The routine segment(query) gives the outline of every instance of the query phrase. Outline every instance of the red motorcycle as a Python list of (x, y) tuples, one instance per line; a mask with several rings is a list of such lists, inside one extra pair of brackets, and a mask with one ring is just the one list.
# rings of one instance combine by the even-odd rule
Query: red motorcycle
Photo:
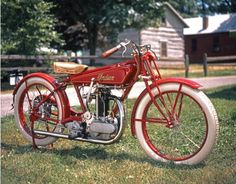
[[(146, 87), (141, 93), (137, 99), (133, 107), (131, 119), (131, 127), (132, 135), (135, 136), (143, 149), (148, 156), (156, 160), (165, 162), (170, 161), (176, 164), (196, 164), (202, 161), (211, 151), (216, 140), (219, 128), (217, 115), (213, 105), (206, 95), (198, 89), (201, 87), (198, 83), (182, 78), (161, 78), (156, 61), (157, 58), (150, 45), (137, 45), (131, 41), (122, 42), (117, 46), (103, 53), (102, 57), (106, 58), (121, 48), (129, 48), (132, 52), (133, 59), (119, 63), (94, 69), (87, 70), (88, 66), (67, 62), (54, 62), (54, 69), (55, 73), (69, 74), (57, 80), (52, 76), (42, 73), (35, 73), (27, 75), (19, 82), (14, 91), (14, 111), (16, 123), (23, 136), (35, 146), (45, 146), (53, 143), (59, 138), (64, 138), (70, 140), (83, 141), (92, 143), (109, 144), (117, 142), (121, 137), (125, 128), (125, 111), (123, 103), (126, 99), (133, 85), (140, 79), (144, 82)], [(76, 92), (79, 105), (75, 107), (71, 106), (65, 91), (68, 86), (73, 86)], [(118, 97), (113, 94), (114, 89), (120, 90), (124, 93)]]

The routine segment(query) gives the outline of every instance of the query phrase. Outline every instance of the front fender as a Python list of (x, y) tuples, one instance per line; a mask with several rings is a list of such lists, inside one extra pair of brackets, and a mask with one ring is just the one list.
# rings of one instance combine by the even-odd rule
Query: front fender
[(182, 78), (163, 78), (165, 79), (161, 79), (157, 81), (157, 84), (160, 85), (166, 83), (176, 83), (180, 84), (185, 85), (191, 88), (196, 89), (200, 88), (201, 86), (200, 84), (194, 81), (188, 79)]
[[(20, 86), (30, 78), (35, 77), (42, 78), (50, 83), (54, 88), (55, 89), (59, 87), (59, 83), (57, 82), (55, 78), (47, 74), (43, 73), (31, 73), (33, 74), (26, 75), (16, 86), (13, 92), (13, 104), (14, 106), (15, 95), (17, 92)], [(69, 117), (70, 113), (70, 104), (67, 96), (64, 90), (59, 90), (61, 89), (57, 90), (57, 93), (60, 99), (61, 103), (63, 107), (63, 118), (65, 118)]]
[[(202, 86), (198, 83), (194, 81), (188, 80), (190, 79), (180, 78), (163, 78), (165, 79), (160, 79), (157, 81), (157, 85), (159, 86), (163, 84), (170, 83), (175, 83), (184, 85), (194, 89), (197, 89), (201, 87)], [(146, 89), (144, 89), (135, 102), (132, 112), (131, 119), (131, 132), (134, 137), (135, 135), (135, 120), (134, 122), (136, 111), (140, 102), (146, 93), (148, 93), (148, 90)], [(153, 83), (151, 86), (150, 84), (150, 89), (154, 88), (155, 86)]]

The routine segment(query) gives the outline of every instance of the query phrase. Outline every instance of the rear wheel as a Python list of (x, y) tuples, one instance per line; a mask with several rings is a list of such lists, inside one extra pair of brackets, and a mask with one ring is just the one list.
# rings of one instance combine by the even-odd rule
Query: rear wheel
[[(154, 159), (166, 162), (167, 161), (171, 161), (177, 164), (196, 164), (202, 161), (211, 151), (218, 135), (218, 119), (213, 105), (203, 92), (184, 86), (180, 89), (180, 84), (168, 84), (159, 85), (162, 93), (162, 97), (158, 92), (156, 88), (151, 89), (155, 98), (155, 102), (152, 101), (148, 93), (142, 99), (136, 113), (136, 122), (135, 127), (137, 137), (142, 147), (147, 154)], [(142, 122), (137, 121), (139, 118)]]
[[(61, 102), (57, 93), (53, 93), (54, 87), (47, 81), (42, 78), (35, 77), (30, 78), (20, 86), (15, 96), (15, 100), (14, 104), (15, 110), (14, 112), (15, 116), (16, 124), (19, 129), (23, 135), (28, 141), (32, 142), (32, 124), (34, 129), (34, 130), (38, 130), (50, 132), (59, 132), (62, 130), (57, 126), (62, 117), (62, 106)], [(35, 135), (35, 144), (43, 146), (56, 142), (57, 138), (48, 136), (40, 135)]]

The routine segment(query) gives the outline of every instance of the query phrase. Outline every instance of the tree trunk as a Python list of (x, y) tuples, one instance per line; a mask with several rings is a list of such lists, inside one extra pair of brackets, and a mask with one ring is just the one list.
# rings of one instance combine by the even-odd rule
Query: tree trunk
[(206, 11), (205, 4), (205, 0), (202, 0), (201, 2), (202, 8), (202, 12), (203, 16), (206, 16)]
[[(97, 25), (93, 24), (88, 24), (88, 28), (86, 29), (88, 29), (89, 37), (89, 45), (90, 55), (94, 55), (96, 54), (96, 50), (97, 40), (98, 29)], [(95, 59), (90, 59), (90, 66), (94, 66), (95, 64)]]

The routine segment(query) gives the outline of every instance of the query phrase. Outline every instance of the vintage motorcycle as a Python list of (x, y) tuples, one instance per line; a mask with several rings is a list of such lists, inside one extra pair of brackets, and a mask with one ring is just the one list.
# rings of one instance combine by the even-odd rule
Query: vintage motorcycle
[[(169, 161), (178, 164), (186, 164), (190, 165), (200, 163), (211, 151), (218, 135), (219, 128), (217, 115), (213, 105), (206, 95), (198, 89), (201, 87), (198, 83), (182, 78), (161, 78), (157, 63), (157, 58), (150, 45), (138, 45), (131, 41), (126, 40), (115, 47), (103, 53), (101, 56), (105, 58), (122, 48), (131, 50), (132, 59), (108, 66), (87, 70), (88, 66), (69, 62), (54, 62), (54, 69), (55, 73), (67, 74), (57, 80), (53, 77), (44, 73), (35, 73), (25, 76), (17, 85), (13, 93), (14, 99), (14, 111), (16, 123), (23, 136), (35, 146), (45, 146), (53, 143), (59, 138), (64, 138), (70, 140), (83, 141), (92, 143), (109, 144), (117, 142), (121, 137), (125, 127), (125, 109), (123, 104), (134, 84), (139, 80), (143, 81), (146, 87), (141, 93), (134, 104), (131, 116), (131, 127), (132, 135), (135, 136), (143, 149), (148, 156), (156, 160), (165, 162)], [(73, 86), (76, 92), (77, 101), (80, 104), (75, 107), (71, 106), (65, 91), (68, 86)], [(112, 93), (114, 89), (123, 91), (120, 96), (116, 96)]]

